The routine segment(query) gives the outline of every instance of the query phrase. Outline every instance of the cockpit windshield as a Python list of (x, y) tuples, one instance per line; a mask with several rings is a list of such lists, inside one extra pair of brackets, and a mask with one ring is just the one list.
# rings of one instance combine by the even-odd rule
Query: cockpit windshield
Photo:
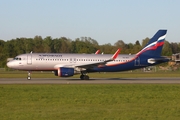
[(14, 60), (21, 60), (21, 58), (15, 57)]

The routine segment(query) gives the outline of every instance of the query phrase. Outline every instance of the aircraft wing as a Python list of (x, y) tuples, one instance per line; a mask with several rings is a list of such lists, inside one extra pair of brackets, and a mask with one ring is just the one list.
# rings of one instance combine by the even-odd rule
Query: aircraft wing
[(120, 51), (120, 49), (118, 49), (110, 59), (103, 61), (94, 63), (79, 65), (78, 65), (74, 67), (85, 68), (86, 69), (95, 67), (99, 66), (103, 66), (104, 65), (108, 62), (112, 61), (116, 59)]

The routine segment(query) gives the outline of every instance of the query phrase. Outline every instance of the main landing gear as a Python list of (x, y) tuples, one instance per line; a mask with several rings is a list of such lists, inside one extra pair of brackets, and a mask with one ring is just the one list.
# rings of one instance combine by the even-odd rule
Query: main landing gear
[(31, 80), (31, 71), (28, 71), (28, 73), (27, 80)]
[(81, 71), (80, 79), (83, 80), (89, 80), (89, 77), (86, 73), (82, 72)]
[(80, 78), (82, 80), (89, 80), (89, 76), (87, 75), (81, 75)]

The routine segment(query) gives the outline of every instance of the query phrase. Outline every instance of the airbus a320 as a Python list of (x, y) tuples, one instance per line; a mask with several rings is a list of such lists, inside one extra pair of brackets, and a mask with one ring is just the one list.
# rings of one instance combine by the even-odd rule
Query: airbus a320
[(145, 47), (140, 51), (136, 54), (131, 55), (129, 54), (120, 54), (119, 56), (120, 49), (119, 49), (113, 54), (97, 54), (99, 53), (93, 54), (74, 54), (68, 53), (70, 54), (64, 53), (31, 53), (23, 54), (16, 56), (13, 60), (8, 62), (7, 66), (14, 69), (28, 71), (28, 75), (27, 79), (30, 80), (31, 78), (31, 71), (54, 71), (55, 76), (64, 77), (68, 77), (72, 76), (76, 74), (81, 74), (80, 79), (84, 80), (88, 80), (89, 78), (90, 77), (86, 74), (92, 72), (112, 72), (125, 71), (137, 69), (155, 65), (170, 61), (169, 60), (169, 58), (161, 56), (162, 48), (164, 44), (164, 41), (166, 36), (167, 30), (159, 30), (149, 41)]

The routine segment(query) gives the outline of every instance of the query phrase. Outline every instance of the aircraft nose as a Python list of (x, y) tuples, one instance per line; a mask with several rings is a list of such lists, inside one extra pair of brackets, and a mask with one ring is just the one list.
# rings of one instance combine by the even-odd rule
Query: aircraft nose
[(11, 68), (13, 67), (13, 63), (12, 62), (8, 62), (7, 65), (10, 69)]

